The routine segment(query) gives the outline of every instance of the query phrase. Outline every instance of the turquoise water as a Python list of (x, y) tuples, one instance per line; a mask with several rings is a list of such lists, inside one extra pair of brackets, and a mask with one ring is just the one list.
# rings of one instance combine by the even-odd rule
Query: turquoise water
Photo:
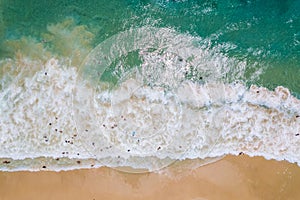
[[(33, 0), (27, 1), (10, 1), (2, 0), (1, 7), (2, 14), (1, 33), (1, 41), (18, 39), (24, 36), (31, 36), (38, 41), (42, 40), (42, 34), (47, 32), (47, 25), (58, 23), (68, 18), (72, 18), (76, 25), (85, 25), (95, 36), (91, 44), (95, 46), (111, 36), (127, 29), (147, 25), (158, 27), (170, 27), (180, 32), (209, 39), (214, 46), (226, 43), (234, 46), (222, 49), (225, 54), (240, 60), (245, 60), (250, 63), (256, 63), (257, 67), (268, 67), (256, 83), (272, 89), (279, 85), (288, 87), (291, 91), (300, 94), (300, 80), (298, 75), (300, 71), (300, 1), (281, 1), (277, 0), (267, 1), (250, 1), (242, 0), (220, 1), (170, 1), (166, 0), (154, 1), (71, 1), (53, 1), (55, 2)], [(1, 58), (11, 56), (14, 52), (1, 45)]]
[(39, 170), (47, 164), (47, 169), (60, 170), (105, 166), (116, 167), (125, 166), (154, 170), (167, 166), (175, 160), (200, 158), (205, 159), (243, 152), (249, 155), (258, 155), (279, 160), (285, 159), (299, 164), (300, 130), (300, 0), (252, 0), (194, 0), (132, 0), (124, 1), (110, 0), (92, 1), (0, 0), (0, 147), (0, 170)]

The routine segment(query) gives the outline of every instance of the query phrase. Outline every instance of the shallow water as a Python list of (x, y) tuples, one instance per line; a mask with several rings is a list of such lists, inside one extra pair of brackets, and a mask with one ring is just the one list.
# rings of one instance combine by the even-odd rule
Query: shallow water
[(166, 166), (177, 160), (200, 158), (205, 159), (244, 152), (250, 155), (261, 155), (265, 157), (299, 163), (300, 125), (300, 28), (300, 1), (166, 1), (58, 1), (50, 3), (46, 1), (33, 1), (27, 2), (2, 0), (0, 4), (0, 27), (1, 87), (0, 100), (1, 170), (40, 170), (44, 169), (57, 170), (104, 166), (115, 167), (126, 166), (151, 170), (156, 170)]

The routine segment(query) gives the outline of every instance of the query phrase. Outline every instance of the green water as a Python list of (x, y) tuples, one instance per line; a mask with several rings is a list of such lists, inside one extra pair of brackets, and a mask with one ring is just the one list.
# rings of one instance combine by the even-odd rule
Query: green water
[[(210, 41), (212, 48), (221, 45), (230, 44), (220, 50), (224, 54), (239, 60), (247, 62), (265, 70), (258, 80), (253, 80), (253, 83), (273, 89), (278, 85), (287, 86), (298, 98), (300, 93), (300, 0), (272, 0), (268, 1), (256, 0), (249, 1), (243, 0), (200, 0), (196, 1), (182, 0), (130, 0), (126, 1), (116, 0), (91, 0), (87, 1), (79, 0), (60, 1), (34, 0), (23, 1), (19, 0), (0, 0), (0, 30), (1, 44), (0, 55), (1, 59), (15, 55), (16, 48), (9, 48), (5, 42), (30, 36), (37, 41), (44, 41), (44, 33), (49, 33), (48, 25), (62, 22), (68, 18), (72, 19), (77, 26), (82, 25), (94, 35), (91, 46), (95, 46), (111, 36), (128, 29), (145, 26), (166, 27), (172, 28), (182, 33), (187, 33)], [(46, 43), (45, 47), (51, 49), (52, 45)], [(57, 49), (57, 54), (62, 53)], [(252, 84), (251, 79), (248, 84)]]

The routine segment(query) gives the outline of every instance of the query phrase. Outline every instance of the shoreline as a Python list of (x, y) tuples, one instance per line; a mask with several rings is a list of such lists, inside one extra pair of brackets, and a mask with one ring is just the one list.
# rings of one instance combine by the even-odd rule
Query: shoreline
[[(3, 125), (1, 129), (1, 138), (0, 161), (9, 167), (5, 162), (10, 162), (11, 167), (27, 166), (21, 169), (38, 170), (44, 168), (55, 170), (56, 166), (76, 167), (81, 168), (86, 165), (99, 167), (93, 163), (87, 163), (86, 159), (97, 155), (97, 160), (101, 161), (104, 166), (130, 166), (138, 168), (152, 167), (149, 159), (142, 159), (142, 163), (136, 162), (135, 155), (144, 155), (151, 157), (178, 159), (185, 153), (185, 158), (206, 157), (217, 157), (226, 154), (238, 154), (242, 152), (249, 155), (263, 156), (267, 158), (284, 159), (294, 162), (300, 161), (298, 152), (300, 141), (298, 130), (299, 126), (299, 117), (300, 101), (291, 95), (287, 88), (277, 87), (273, 92), (263, 87), (252, 86), (248, 89), (242, 84), (208, 84), (200, 85), (190, 82), (184, 83), (181, 89), (169, 101), (160, 89), (155, 90), (145, 86), (139, 93), (134, 89), (140, 87), (138, 82), (130, 79), (122, 84), (119, 89), (110, 95), (104, 90), (98, 103), (93, 102), (94, 97), (92, 88), (76, 85), (77, 77), (75, 68), (64, 69), (54, 58), (45, 64), (45, 70), (37, 72), (32, 79), (23, 79), (27, 83), (19, 92), (15, 90), (16, 85), (12, 84), (2, 96), (2, 103), (3, 114), (0, 118)], [(220, 104), (218, 94), (219, 90), (227, 92)], [(114, 95), (119, 97), (119, 102), (110, 106)], [(69, 158), (64, 164), (64, 156)], [(181, 104), (177, 105), (177, 96)], [(15, 103), (6, 99), (15, 99)], [(132, 90), (138, 94), (133, 95)], [(98, 134), (99, 129), (102, 134)]]
[(86, 169), (56, 172), (49, 171), (29, 172), (0, 172), (0, 188), (1, 200), (19, 199), (70, 199), (74, 200), (79, 199), (144, 199), (202, 199), (289, 199), (296, 199), (300, 197), (300, 192), (298, 189), (300, 185), (300, 167), (295, 164), (291, 164), (286, 161), (267, 160), (262, 157), (250, 157), (246, 155), (234, 156), (229, 155), (218, 161), (195, 169), (188, 169), (192, 166), (190, 162), (183, 162), (173, 165), (162, 171), (154, 173), (142, 173), (138, 174), (121, 172), (111, 168), (103, 167), (96, 169)]

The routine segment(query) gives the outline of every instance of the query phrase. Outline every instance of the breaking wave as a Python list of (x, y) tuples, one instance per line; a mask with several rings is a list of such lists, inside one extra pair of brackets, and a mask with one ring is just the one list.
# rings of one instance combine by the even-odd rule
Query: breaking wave
[(263, 72), (257, 68), (247, 79), (245, 74), (249, 68), (256, 69), (246, 62), (231, 58), (221, 53), (222, 46), (211, 47), (208, 40), (180, 33), (168, 28), (143, 27), (122, 32), (102, 42), (90, 53), (79, 68), (67, 66), (64, 61), (52, 58), (45, 63), (26, 60), (27, 65), (37, 65), (39, 69), (33, 75), (20, 77), (6, 84), (0, 94), (0, 162), (0, 170), (8, 171), (29, 170), (33, 171), (47, 169), (56, 171), (63, 170), (104, 166), (113, 167), (130, 167), (136, 170), (159, 170), (177, 160), (192, 159), (202, 159), (207, 163), (224, 155), (244, 153), (252, 156), (259, 155), (269, 159), (286, 160), (300, 164), (299, 148), (300, 144), (300, 100), (292, 96), (287, 88), (279, 86), (273, 91), (253, 85), (249, 87), (244, 83), (249, 79), (254, 80)]

